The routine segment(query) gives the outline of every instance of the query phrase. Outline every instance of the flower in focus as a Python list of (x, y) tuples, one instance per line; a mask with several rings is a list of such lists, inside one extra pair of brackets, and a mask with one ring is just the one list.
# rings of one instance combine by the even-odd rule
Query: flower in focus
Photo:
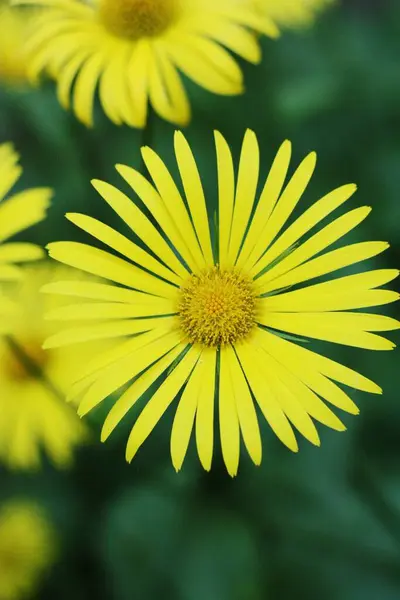
[(40, 466), (42, 448), (58, 468), (70, 467), (75, 447), (87, 441), (87, 430), (77, 416), (73, 407), (66, 404), (64, 400), (66, 391), (71, 384), (77, 371), (88, 356), (88, 349), (84, 347), (77, 352), (71, 348), (57, 349), (45, 352), (42, 347), (43, 341), (54, 331), (54, 327), (44, 319), (44, 313), (55, 306), (55, 300), (40, 294), (39, 290), (45, 284), (65, 274), (66, 269), (55, 269), (45, 264), (26, 268), (24, 280), (11, 286), (9, 296), (19, 310), (9, 320), (9, 335), (0, 338), (0, 460), (12, 469), (34, 469)]
[[(10, 144), (1, 144), (0, 149), (0, 283), (19, 280), (24, 273), (17, 264), (21, 262), (30, 262), (42, 258), (44, 254), (43, 249), (34, 244), (8, 241), (15, 235), (44, 219), (53, 192), (48, 188), (34, 188), (17, 193), (5, 200), (5, 197), (20, 177), (22, 169), (18, 163), (19, 157)], [(9, 327), (8, 317), (15, 309), (15, 305), (2, 295), (0, 295), (0, 333), (6, 333)]]
[(229, 51), (253, 63), (258, 63), (262, 58), (255, 32), (275, 37), (278, 33), (275, 25), (267, 16), (260, 18), (249, 0), (237, 6), (230, 0), (118, 0), (69, 1), (19, 0), (24, 4), (43, 5), (43, 10), (36, 22), (27, 50), (32, 58), (29, 70), (31, 78), (35, 80), (40, 72), (47, 69), (58, 80), (58, 97), (64, 107), (69, 108), (71, 92), (73, 87), (73, 108), (78, 119), (91, 126), (93, 117), (93, 102), (97, 85), (102, 106), (109, 119), (118, 125), (123, 123), (140, 128), (146, 125), (149, 101), (160, 117), (183, 126), (190, 120), (190, 107), (180, 72), (214, 94), (235, 95), (243, 92), (243, 78), (241, 70)]
[(23, 48), (28, 30), (30, 19), (25, 11), (10, 7), (8, 3), (0, 0), (0, 84), (5, 84), (13, 87), (26, 83), (27, 79), (27, 63), (25, 54)]
[(332, 4), (334, 0), (254, 0), (261, 13), (273, 19), (279, 26), (293, 28), (300, 28), (311, 24), (318, 13)]
[(346, 275), (325, 282), (309, 282), (382, 253), (389, 245), (379, 241), (356, 243), (332, 250), (328, 248), (361, 223), (371, 211), (369, 207), (354, 208), (326, 224), (322, 222), (352, 196), (357, 187), (346, 184), (321, 198), (294, 221), (290, 218), (311, 178), (316, 164), (315, 152), (306, 157), (286, 184), (292, 146), (286, 140), (280, 148), (259, 197), (259, 146), (254, 132), (246, 131), (236, 180), (230, 148), (218, 131), (215, 135), (218, 177), (218, 223), (215, 229), (209, 225), (214, 222), (191, 149), (181, 132), (175, 135), (175, 151), (184, 197), (160, 157), (148, 147), (142, 149), (142, 158), (153, 181), (152, 185), (140, 173), (126, 166), (116, 166), (119, 173), (140, 200), (139, 204), (108, 183), (95, 180), (92, 185), (132, 231), (130, 239), (97, 220), (81, 214), (67, 214), (69, 220), (109, 248), (113, 253), (80, 243), (58, 242), (49, 245), (52, 258), (118, 284), (53, 283), (45, 291), (76, 296), (78, 303), (59, 310), (51, 316), (63, 321), (78, 320), (78, 326), (61, 331), (45, 342), (51, 348), (90, 339), (114, 338), (114, 345), (108, 352), (95, 354), (82, 371), (71, 393), (80, 397), (79, 413), (84, 416), (113, 392), (124, 389), (105, 420), (101, 436), (104, 441), (154, 382), (157, 386), (133, 426), (127, 445), (127, 461), (131, 460), (171, 404), (176, 410), (171, 439), (172, 462), (180, 470), (194, 427), (199, 457), (204, 468), (210, 470), (213, 452), (214, 406), (216, 398), (222, 451), (228, 472), (234, 476), (238, 468), (241, 438), (255, 464), (260, 464), (262, 452), (258, 416), (260, 410), (279, 439), (293, 451), (299, 450), (294, 429), (315, 445), (320, 443), (314, 420), (340, 431), (346, 429), (328, 405), (357, 415), (358, 408), (339, 384), (379, 395), (382, 390), (366, 377), (304, 346), (303, 337), (374, 350), (391, 350), (395, 344), (375, 332), (398, 329), (398, 320), (358, 310), (397, 301), (399, 294), (380, 287), (397, 277), (399, 271), (382, 269)]
[(32, 594), (36, 589), (41, 579), (51, 565), (54, 560), (56, 550), (55, 545), (54, 533), (44, 513), (35, 505), (26, 501), (10, 501), (0, 506), (0, 600), (18, 600)]

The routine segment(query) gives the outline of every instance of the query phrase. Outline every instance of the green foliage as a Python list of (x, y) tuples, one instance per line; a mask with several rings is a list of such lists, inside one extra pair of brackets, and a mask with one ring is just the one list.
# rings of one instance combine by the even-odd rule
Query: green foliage
[[(2, 497), (23, 493), (38, 498), (48, 506), (59, 529), (63, 551), (58, 564), (37, 598), (119, 600), (163, 598), (174, 600), (312, 600), (397, 600), (400, 596), (400, 409), (397, 379), (398, 358), (395, 353), (371, 353), (338, 348), (334, 355), (384, 386), (383, 398), (352, 394), (362, 411), (359, 417), (344, 417), (349, 431), (341, 434), (319, 428), (323, 445), (319, 450), (302, 441), (299, 455), (291, 455), (263, 428), (264, 454), (262, 466), (257, 469), (244, 456), (237, 479), (231, 480), (224, 470), (217, 449), (211, 474), (202, 473), (192, 447), (181, 474), (175, 475), (169, 459), (169, 434), (172, 414), (168, 413), (130, 467), (123, 462), (127, 428), (121, 427), (105, 445), (94, 444), (78, 452), (74, 470), (60, 474), (48, 467), (38, 476), (16, 476), (0, 471)], [(279, 42), (264, 41), (264, 60), (260, 67), (244, 65), (248, 93), (239, 98), (218, 98), (190, 85), (194, 116), (187, 132), (204, 178), (210, 210), (214, 214), (216, 203), (212, 129), (220, 129), (233, 145), (236, 156), (246, 126), (255, 129), (260, 140), (265, 174), (278, 145), (287, 137), (293, 141), (296, 160), (312, 149), (318, 151), (319, 163), (305, 203), (344, 183), (356, 181), (360, 186), (354, 203), (371, 205), (374, 211), (358, 234), (368, 239), (389, 240), (392, 248), (376, 262), (383, 267), (398, 266), (400, 254), (399, 166), (400, 162), (400, 12), (397, 0), (339, 6), (322, 17), (311, 30), (285, 34)], [(15, 92), (0, 90), (0, 140), (13, 140), (24, 160), (25, 184), (52, 185), (57, 193), (48, 221), (35, 229), (31, 239), (43, 243), (58, 239), (81, 239), (75, 229), (62, 216), (67, 211), (82, 211), (114, 224), (118, 222), (88, 183), (93, 176), (121, 184), (112, 166), (119, 162), (140, 167), (141, 132), (112, 126), (98, 110), (95, 129), (88, 130), (58, 106), (51, 82), (38, 89)], [(155, 120), (151, 144), (173, 168), (171, 125)], [(91, 418), (94, 439), (99, 438), (99, 414)], [(399, 308), (387, 309), (393, 316)]]

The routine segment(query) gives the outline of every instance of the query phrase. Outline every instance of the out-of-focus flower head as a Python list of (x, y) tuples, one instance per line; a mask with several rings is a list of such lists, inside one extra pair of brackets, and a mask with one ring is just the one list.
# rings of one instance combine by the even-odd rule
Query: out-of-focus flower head
[(254, 0), (256, 7), (260, 10), (260, 14), (268, 16), (281, 27), (296, 28), (302, 28), (312, 24), (317, 14), (324, 9), (333, 4), (335, 0)]
[(21, 282), (10, 284), (9, 297), (19, 309), (9, 318), (9, 334), (0, 338), (0, 460), (15, 469), (33, 469), (41, 465), (41, 450), (45, 451), (51, 461), (58, 467), (62, 468), (70, 465), (75, 447), (87, 440), (86, 428), (77, 415), (74, 406), (65, 402), (66, 391), (91, 351), (85, 346), (73, 351), (68, 348), (46, 351), (42, 347), (43, 341), (54, 329), (54, 325), (44, 319), (44, 313), (60, 305), (59, 299), (40, 293), (40, 289), (54, 278), (67, 277), (67, 268), (56, 269), (47, 263), (25, 268), (25, 276)]
[(0, 600), (21, 600), (30, 596), (37, 588), (42, 577), (51, 566), (56, 555), (56, 543), (54, 531), (45, 514), (39, 507), (29, 501), (15, 500), (0, 505)]
[[(22, 173), (22, 169), (19, 163), (19, 156), (14, 150), (12, 144), (1, 144), (0, 149), (0, 283), (3, 284), (8, 281), (19, 281), (23, 276), (23, 269), (18, 265), (19, 263), (36, 261), (44, 256), (43, 249), (34, 244), (9, 241), (12, 237), (44, 219), (53, 192), (48, 188), (38, 188), (28, 189), (6, 198), (12, 187), (16, 184)], [(15, 310), (16, 306), (0, 292), (0, 333), (7, 333), (10, 324), (9, 317)]]
[(149, 103), (162, 118), (184, 126), (190, 119), (190, 105), (180, 72), (214, 94), (235, 95), (243, 92), (243, 73), (231, 52), (252, 63), (257, 63), (262, 59), (256, 33), (277, 37), (278, 31), (273, 21), (266, 15), (258, 14), (251, 0), (244, 0), (237, 4), (231, 0), (86, 0), (54, 0), (50, 3), (45, 0), (21, 0), (23, 4), (43, 6), (27, 44), (27, 50), (31, 58), (29, 74), (33, 81), (45, 69), (57, 79), (59, 100), (65, 108), (69, 107), (72, 93), (74, 112), (82, 122), (91, 126), (93, 119), (93, 102), (97, 85), (102, 106), (108, 117), (115, 123), (141, 128), (146, 126)]
[(0, 85), (18, 87), (27, 83), (27, 65), (26, 54), (24, 51), (24, 46), (31, 21), (31, 17), (32, 11), (13, 7), (10, 7), (8, 0), (0, 0)]

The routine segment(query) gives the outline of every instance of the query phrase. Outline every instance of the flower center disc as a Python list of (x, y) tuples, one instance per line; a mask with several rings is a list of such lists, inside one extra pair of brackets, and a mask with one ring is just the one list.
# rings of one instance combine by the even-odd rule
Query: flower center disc
[(154, 37), (164, 32), (173, 22), (176, 16), (178, 0), (100, 0), (99, 8), (100, 20), (109, 31), (117, 36), (134, 40), (146, 37)]
[(233, 343), (246, 337), (255, 326), (256, 299), (251, 281), (234, 271), (221, 271), (217, 266), (209, 271), (200, 275), (192, 275), (187, 284), (181, 290), (181, 298), (178, 309), (182, 328), (191, 342), (211, 347)]

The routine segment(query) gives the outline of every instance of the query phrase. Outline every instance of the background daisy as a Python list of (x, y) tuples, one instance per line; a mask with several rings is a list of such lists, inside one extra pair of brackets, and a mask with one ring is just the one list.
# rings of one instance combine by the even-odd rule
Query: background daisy
[(146, 126), (149, 102), (162, 118), (181, 125), (187, 124), (190, 119), (190, 106), (181, 73), (214, 94), (235, 95), (243, 92), (243, 75), (238, 63), (229, 51), (252, 63), (260, 63), (261, 53), (254, 31), (275, 37), (279, 32), (270, 17), (257, 15), (250, 1), (235, 6), (230, 0), (220, 0), (216, 3), (211, 0), (97, 0), (83, 3), (79, 0), (49, 2), (38, 0), (23, 0), (24, 4), (43, 6), (43, 10), (37, 20), (27, 43), (27, 50), (30, 55), (29, 75), (33, 80), (44, 70), (49, 70), (58, 82), (58, 97), (63, 107), (68, 108), (72, 91), (74, 113), (79, 119), (88, 125), (93, 123), (93, 102), (97, 86), (103, 110), (113, 122), (141, 128)]

